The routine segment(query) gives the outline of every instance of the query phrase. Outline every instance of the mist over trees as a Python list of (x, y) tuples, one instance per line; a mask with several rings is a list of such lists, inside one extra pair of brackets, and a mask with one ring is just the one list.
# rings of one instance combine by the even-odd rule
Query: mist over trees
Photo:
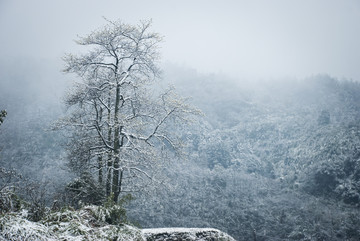
[[(20, 210), (21, 198), (29, 202), (30, 220), (40, 220), (47, 212), (47, 208), (59, 209), (56, 205), (70, 205), (80, 207), (85, 204), (113, 204), (131, 191), (134, 198), (126, 208), (128, 218), (139, 223), (143, 227), (212, 227), (221, 229), (239, 240), (358, 240), (360, 236), (358, 225), (360, 221), (360, 84), (354, 81), (337, 79), (326, 75), (318, 75), (302, 79), (289, 78), (259, 81), (232, 79), (222, 75), (204, 75), (190, 69), (168, 64), (163, 67), (163, 81), (158, 81), (159, 70), (157, 45), (161, 43), (159, 35), (150, 31), (150, 22), (145, 22), (132, 26), (117, 22), (108, 22), (107, 26), (77, 41), (85, 48), (84, 55), (67, 55), (65, 71), (77, 81), (64, 98), (65, 108), (59, 97), (65, 93), (65, 87), (58, 83), (51, 94), (43, 94), (52, 87), (39, 65), (7, 65), (8, 72), (15, 72), (21, 66), (24, 71), (11, 74), (1, 73), (0, 100), (0, 115), (0, 214)], [(175, 84), (178, 96), (172, 88), (160, 88), (169, 83)], [(113, 223), (122, 222), (110, 215), (106, 220)], [(113, 212), (123, 215), (125, 211), (122, 206)], [(196, 121), (190, 125), (188, 119), (196, 114)], [(198, 116), (199, 112), (191, 106), (201, 109), (205, 116)]]
[(132, 217), (146, 216), (139, 222), (145, 226), (190, 226), (213, 226), (227, 232), (239, 240), (253, 240), (254, 235), (260, 240), (341, 240), (345, 239), (356, 240), (360, 234), (356, 227), (359, 222), (359, 200), (360, 195), (359, 160), (360, 127), (358, 123), (359, 117), (359, 83), (345, 80), (340, 81), (325, 75), (314, 76), (304, 80), (286, 79), (268, 82), (247, 82), (239, 83), (216, 75), (202, 76), (191, 70), (183, 70), (186, 78), (181, 77), (177, 69), (169, 66), (168, 73), (183, 90), (192, 95), (194, 103), (205, 112), (206, 116), (199, 126), (187, 133), (189, 160), (184, 163), (175, 163), (168, 171), (173, 189), (167, 192), (161, 192), (150, 199), (139, 199), (134, 201), (130, 213)]

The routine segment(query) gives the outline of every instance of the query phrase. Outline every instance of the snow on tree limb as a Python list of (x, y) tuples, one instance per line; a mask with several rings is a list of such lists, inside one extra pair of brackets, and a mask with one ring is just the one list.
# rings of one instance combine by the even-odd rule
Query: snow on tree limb
[[(136, 26), (125, 24), (120, 21), (110, 21), (106, 19), (108, 24), (84, 37), (80, 37), (76, 44), (89, 47), (86, 53), (77, 55), (67, 54), (63, 59), (65, 63), (64, 72), (76, 74), (81, 80), (65, 100), (68, 107), (68, 116), (58, 125), (80, 133), (79, 138), (73, 137), (72, 141), (79, 144), (73, 146), (81, 151), (85, 147), (80, 143), (86, 143), (89, 156), (87, 162), (97, 162), (99, 170), (105, 169), (112, 179), (106, 178), (106, 184), (107, 190), (111, 183), (115, 201), (117, 200), (120, 190), (125, 190), (120, 185), (129, 185), (126, 189), (131, 190), (131, 184), (137, 187), (146, 179), (152, 179), (152, 173), (156, 172), (153, 162), (160, 159), (167, 146), (171, 147), (168, 152), (175, 152), (182, 146), (178, 140), (180, 139), (174, 128), (190, 121), (188, 117), (201, 113), (186, 103), (185, 99), (178, 97), (171, 88), (157, 98), (150, 91), (149, 85), (159, 78), (161, 73), (158, 63), (160, 58), (159, 45), (162, 40), (159, 34), (151, 31), (151, 21), (142, 21)], [(80, 162), (84, 157), (78, 156)], [(104, 158), (108, 159), (100, 164)], [(104, 180), (100, 176), (98, 180)], [(86, 137), (86, 141), (81, 139)]]

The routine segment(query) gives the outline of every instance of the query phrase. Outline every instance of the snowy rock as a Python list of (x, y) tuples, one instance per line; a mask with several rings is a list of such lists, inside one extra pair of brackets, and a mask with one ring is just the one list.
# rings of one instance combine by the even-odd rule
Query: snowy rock
[(147, 241), (178, 241), (183, 240), (190, 241), (194, 240), (199, 241), (234, 241), (236, 240), (227, 234), (216, 229), (204, 228), (158, 228), (156, 229), (142, 229), (142, 233), (144, 237)]

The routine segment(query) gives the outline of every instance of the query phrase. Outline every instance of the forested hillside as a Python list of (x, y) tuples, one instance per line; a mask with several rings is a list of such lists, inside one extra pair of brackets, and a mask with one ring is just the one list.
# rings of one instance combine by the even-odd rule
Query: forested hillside
[(280, 240), (284, 239), (303, 240), (357, 240), (360, 234), (358, 230), (360, 197), (360, 129), (359, 121), (360, 107), (360, 85), (355, 82), (335, 79), (325, 75), (314, 76), (304, 80), (286, 79), (275, 81), (237, 83), (217, 75), (203, 76), (189, 70), (184, 77), (173, 69), (169, 77), (175, 79), (179, 86), (183, 87), (183, 94), (192, 95), (194, 103), (203, 110), (206, 115), (199, 125), (184, 134), (184, 139), (189, 145), (187, 161), (172, 163), (169, 168), (170, 189), (153, 196), (152, 200), (140, 198), (134, 202), (132, 214), (143, 226), (213, 226), (229, 233), (239, 240), (251, 240), (256, 234), (257, 240)]
[[(1, 176), (2, 188), (8, 183), (17, 188), (20, 195), (28, 199), (42, 200), (42, 206), (47, 202), (52, 202), (50, 196), (54, 196), (59, 190), (63, 190), (63, 186), (71, 180), (71, 175), (66, 168), (65, 151), (65, 145), (64, 133), (51, 131), (52, 124), (60, 117), (64, 110), (62, 101), (61, 100), (65, 90), (66, 82), (60, 74), (54, 63), (37, 63), (28, 59), (16, 63), (12, 61), (5, 62), (1, 62), (0, 77), (0, 109), (6, 109), (7, 115), (3, 123), (0, 128), (0, 165), (3, 170)], [(26, 189), (34, 192), (30, 195)], [(9, 177), (7, 173), (12, 173)]]
[[(196, 121), (186, 127), (174, 129), (186, 145), (179, 158), (169, 159), (165, 162), (161, 185), (133, 193), (134, 199), (127, 208), (129, 219), (139, 223), (143, 228), (164, 227), (213, 227), (228, 233), (238, 240), (284, 240), (357, 240), (360, 236), (359, 225), (360, 185), (360, 86), (357, 82), (335, 79), (325, 75), (314, 76), (306, 79), (296, 79), (286, 78), (274, 81), (236, 81), (220, 75), (203, 75), (191, 70), (167, 65), (164, 72), (165, 86), (167, 80), (171, 81), (182, 95), (190, 97), (190, 103), (202, 110), (205, 116), (199, 116)], [(0, 155), (2, 186), (10, 182), (22, 197), (37, 204), (32, 207), (33, 213), (40, 215), (46, 205), (51, 206), (54, 199), (64, 204), (69, 200), (64, 187), (75, 176), (68, 168), (66, 131), (53, 131), (52, 126), (62, 113), (61, 107), (53, 101), (41, 99), (31, 95), (16, 95), (0, 88), (1, 109), (6, 109), (8, 114), (0, 128)]]
[(194, 240), (281, 241), (285, 240), (360, 241), (360, 38), (360, 0), (330, 1), (239, 0), (221, 1), (192, 0), (175, 1), (94, 1), (0, 0), (0, 240), (111, 240), (115, 241)]

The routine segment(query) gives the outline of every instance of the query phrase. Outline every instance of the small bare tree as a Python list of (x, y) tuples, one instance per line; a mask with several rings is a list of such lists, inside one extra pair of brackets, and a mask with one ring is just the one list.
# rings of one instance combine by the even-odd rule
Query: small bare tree
[(161, 72), (158, 66), (159, 56), (159, 44), (162, 39), (159, 34), (150, 32), (151, 21), (145, 21), (136, 26), (125, 24), (119, 21), (113, 22), (108, 20), (107, 25), (78, 40), (78, 44), (87, 47), (87, 53), (80, 55), (67, 54), (64, 58), (66, 65), (64, 72), (69, 73), (74, 73), (81, 79), (68, 94), (65, 101), (68, 107), (69, 115), (58, 123), (62, 126), (73, 128), (74, 133), (82, 133), (73, 136), (72, 142), (70, 142), (71, 160), (77, 163), (76, 167), (79, 172), (96, 168), (99, 184), (104, 186), (106, 196), (114, 195), (114, 202), (118, 200), (120, 192), (138, 190), (144, 186), (153, 182), (157, 164), (164, 156), (165, 150), (175, 153), (179, 150), (181, 142), (175, 131), (169, 130), (189, 121), (188, 117), (199, 112), (186, 104), (186, 100), (176, 95), (172, 88), (160, 94), (151, 84), (160, 77)]

